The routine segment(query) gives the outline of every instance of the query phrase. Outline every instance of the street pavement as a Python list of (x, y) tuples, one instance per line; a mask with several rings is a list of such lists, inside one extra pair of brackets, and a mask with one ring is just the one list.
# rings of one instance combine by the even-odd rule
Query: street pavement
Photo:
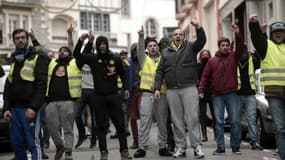
[[(273, 150), (266, 149), (262, 151), (255, 151), (251, 150), (249, 145), (246, 141), (241, 144), (241, 149), (242, 155), (236, 155), (232, 154), (231, 149), (229, 145), (229, 133), (225, 133), (226, 150), (226, 154), (217, 156), (218, 155), (212, 155), (212, 152), (216, 149), (216, 145), (213, 139), (213, 132), (211, 128), (208, 128), (208, 142), (203, 143), (203, 150), (205, 154), (205, 158), (202, 160), (280, 160), (278, 156), (271, 154), (275, 151)], [(98, 149), (98, 143), (94, 149), (89, 149), (90, 140), (86, 140), (78, 149), (73, 149), (73, 156), (74, 160), (100, 160), (100, 153)], [(150, 140), (149, 144), (145, 158), (137, 158), (140, 160), (169, 160), (175, 158), (170, 157), (166, 158), (164, 157), (160, 157), (158, 153), (157, 136), (157, 126), (154, 124), (151, 129)], [(115, 130), (112, 126), (112, 133), (107, 134), (107, 139), (109, 154), (109, 160), (120, 160), (119, 146), (118, 139), (110, 139), (110, 135), (114, 134)], [(46, 150), (50, 160), (53, 159), (55, 152), (55, 146), (50, 138), (50, 148)], [(9, 152), (0, 153), (0, 160), (9, 160), (13, 158), (13, 153)], [(186, 157), (178, 159), (185, 159), (190, 160), (195, 159), (193, 155), (193, 149), (188, 146)], [(75, 126), (75, 138), (74, 145), (77, 141), (77, 130)], [(129, 135), (128, 140), (129, 147), (132, 143), (132, 139)], [(130, 150), (129, 151), (132, 155), (136, 150)], [(190, 146), (189, 139), (188, 135), (187, 139), (189, 146)]]

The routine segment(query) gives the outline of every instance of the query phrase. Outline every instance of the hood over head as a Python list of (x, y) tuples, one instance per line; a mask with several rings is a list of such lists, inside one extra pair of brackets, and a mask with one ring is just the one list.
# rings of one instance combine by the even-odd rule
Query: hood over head
[(100, 53), (100, 45), (103, 41), (105, 43), (107, 47), (106, 51), (108, 52), (109, 51), (109, 47), (108, 40), (105, 36), (100, 36), (96, 38), (96, 50), (99, 55)]

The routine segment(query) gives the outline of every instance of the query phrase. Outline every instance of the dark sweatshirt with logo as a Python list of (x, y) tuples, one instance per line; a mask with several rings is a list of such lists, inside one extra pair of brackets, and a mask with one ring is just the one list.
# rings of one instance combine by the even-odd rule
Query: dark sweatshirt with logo
[(96, 89), (96, 95), (100, 95), (104, 96), (108, 95), (117, 94), (118, 90), (117, 84), (118, 76), (120, 76), (123, 86), (123, 88), (128, 90), (129, 88), (129, 84), (124, 67), (123, 66), (121, 59), (117, 56), (111, 53), (107, 46), (107, 52), (103, 54), (99, 53), (97, 49), (97, 54), (91, 55), (93, 54), (81, 54), (80, 51), (83, 44), (83, 41), (79, 40), (78, 41), (74, 49), (73, 56), (81, 62), (90, 66), (92, 72), (94, 84), (94, 86)]

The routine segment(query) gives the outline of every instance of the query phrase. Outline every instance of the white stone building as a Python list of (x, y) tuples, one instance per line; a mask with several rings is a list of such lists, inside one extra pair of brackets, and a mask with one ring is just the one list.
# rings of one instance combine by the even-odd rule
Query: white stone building
[(36, 36), (40, 43), (50, 49), (57, 51), (60, 46), (67, 45), (67, 34), (66, 29), (72, 24), (75, 29), (74, 37), (73, 38), (75, 42), (82, 33), (91, 31), (95, 36), (104, 35), (109, 38), (111, 50), (118, 51), (123, 49), (127, 50), (130, 44), (138, 40), (137, 32), (143, 24), (146, 34), (150, 35), (153, 34), (157, 35), (158, 40), (163, 36), (169, 34), (177, 24), (175, 17), (175, 0), (90, 0), (0, 0), (0, 55), (5, 56), (11, 52), (14, 48), (11, 35), (12, 31), (17, 28), (24, 28), (28, 30), (33, 29)]

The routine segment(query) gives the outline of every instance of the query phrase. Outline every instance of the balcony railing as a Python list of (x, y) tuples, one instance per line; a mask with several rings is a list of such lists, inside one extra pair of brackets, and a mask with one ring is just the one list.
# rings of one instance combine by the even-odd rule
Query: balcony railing
[(36, 5), (40, 3), (40, 1), (38, 0), (0, 0), (0, 5), (5, 6), (19, 6), (32, 8)]

